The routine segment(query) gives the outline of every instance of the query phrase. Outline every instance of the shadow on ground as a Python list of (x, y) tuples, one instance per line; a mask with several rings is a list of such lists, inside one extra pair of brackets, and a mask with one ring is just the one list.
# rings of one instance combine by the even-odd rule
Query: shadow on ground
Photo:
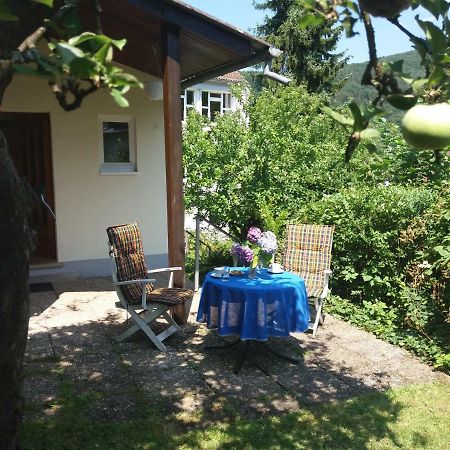
[[(32, 316), (25, 362), (24, 392), (26, 409), (23, 433), (25, 448), (177, 448), (184, 444), (188, 448), (201, 448), (206, 441), (221, 439), (215, 448), (325, 448), (329, 447), (364, 448), (369, 440), (389, 437), (395, 443), (395, 436), (390, 436), (390, 424), (395, 422), (403, 407), (383, 391), (410, 381), (404, 374), (408, 356), (403, 354), (398, 372), (394, 372), (388, 356), (390, 348), (375, 348), (372, 358), (360, 352), (367, 351), (367, 334), (358, 335), (348, 330), (341, 337), (338, 322), (332, 322), (317, 340), (305, 335), (269, 341), (273, 349), (300, 360), (299, 366), (276, 357), (263, 348), (254, 347), (240, 374), (234, 374), (232, 369), (242, 349), (239, 345), (223, 350), (205, 351), (205, 345), (220, 345), (225, 341), (193, 320), (183, 327), (183, 336), (175, 335), (166, 340), (169, 350), (166, 354), (156, 351), (142, 332), (125, 343), (116, 343), (113, 339), (131, 324), (124, 311), (115, 308), (116, 297), (105, 280), (94, 280), (75, 291), (61, 285), (50, 305)], [(429, 368), (421, 365), (411, 380), (418, 381), (432, 377)], [(400, 357), (394, 352), (392, 362)]]

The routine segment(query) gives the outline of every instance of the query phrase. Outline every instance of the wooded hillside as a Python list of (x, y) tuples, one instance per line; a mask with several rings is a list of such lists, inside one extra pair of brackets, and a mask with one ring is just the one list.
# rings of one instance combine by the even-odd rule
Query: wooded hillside
[[(361, 85), (361, 79), (367, 64), (365, 61), (364, 63), (355, 63), (346, 65), (341, 72), (341, 79), (347, 79), (342, 89), (337, 92), (335, 96), (334, 103), (339, 106), (348, 103), (349, 99), (354, 99), (357, 103), (361, 104), (371, 100), (376, 96), (376, 90), (372, 87)], [(403, 72), (411, 78), (415, 78), (423, 75), (424, 71), (420, 64), (420, 60), (417, 52), (413, 51), (406, 52), (392, 55), (380, 59), (383, 61), (393, 61), (403, 60)], [(402, 112), (386, 105), (387, 114), (392, 120), (399, 121), (402, 116)]]

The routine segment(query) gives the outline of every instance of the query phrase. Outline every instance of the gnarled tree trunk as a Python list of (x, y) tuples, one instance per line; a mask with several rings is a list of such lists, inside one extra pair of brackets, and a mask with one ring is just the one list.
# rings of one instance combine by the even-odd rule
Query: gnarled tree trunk
[(26, 183), (18, 175), (9, 156), (7, 141), (0, 129), (0, 448), (9, 450), (19, 448), (18, 429), (22, 415), (23, 400), (22, 395), (22, 383), (23, 379), (22, 366), (28, 331), (29, 309), (28, 276), (30, 252), (33, 246), (32, 232), (28, 225), (28, 219), (33, 201), (33, 193)]

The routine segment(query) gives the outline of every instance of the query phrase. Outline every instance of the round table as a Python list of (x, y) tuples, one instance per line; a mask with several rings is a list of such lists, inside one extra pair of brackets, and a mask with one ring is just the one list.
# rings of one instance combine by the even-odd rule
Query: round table
[(248, 279), (248, 268), (232, 268), (232, 270), (240, 270), (244, 273), (239, 276), (230, 275), (228, 279), (212, 277), (212, 272), (208, 273), (203, 283), (197, 321), (206, 323), (209, 328), (217, 328), (220, 336), (236, 335), (242, 340), (251, 340), (266, 341), (270, 336), (277, 337), (288, 337), (290, 332), (303, 332), (308, 329), (309, 315), (309, 308), (304, 280), (298, 276), (288, 272), (277, 274), (271, 274), (265, 269), (259, 270), (256, 278)]

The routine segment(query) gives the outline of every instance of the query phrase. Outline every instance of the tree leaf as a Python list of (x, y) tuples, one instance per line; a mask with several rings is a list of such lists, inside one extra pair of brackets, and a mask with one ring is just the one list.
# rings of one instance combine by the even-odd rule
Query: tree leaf
[(447, 39), (444, 33), (435, 25), (429, 21), (422, 21), (417, 18), (418, 23), (423, 30), (425, 34), (431, 50), (433, 56), (437, 55), (447, 48)]
[[(100, 48), (95, 54), (94, 56), (96, 60), (102, 63), (108, 62), (107, 61), (108, 57), (108, 53), (111, 48), (111, 46), (110, 42), (103, 44)], [(111, 60), (112, 58), (112, 54), (110, 59)]]
[(61, 42), (62, 43), (57, 43), (55, 46), (55, 50), (57, 50), (65, 64), (70, 65), (71, 61), (76, 58), (80, 58), (85, 56), (84, 52), (82, 50), (67, 43)]
[(53, 7), (54, 0), (30, 0), (36, 3), (44, 4), (45, 5), (51, 8), (52, 7)]
[(142, 83), (134, 76), (130, 74), (121, 72), (120, 73), (114, 74), (113, 78), (112, 78), (115, 85), (120, 86), (128, 86), (143, 87)]
[(386, 100), (394, 107), (401, 110), (407, 110), (414, 106), (417, 102), (418, 98), (416, 96), (412, 95), (397, 94), (393, 94), (386, 97)]
[(426, 84), (428, 83), (428, 79), (416, 79), (412, 84), (412, 86), (413, 92), (417, 94), (421, 92)]
[(71, 75), (77, 78), (83, 79), (90, 78), (97, 73), (96, 68), (96, 63), (91, 59), (87, 57), (80, 58), (76, 58), (71, 61), (70, 65), (70, 69)]
[(364, 122), (367, 123), (375, 116), (384, 114), (385, 111), (383, 109), (379, 108), (376, 106), (370, 104), (366, 106), (364, 105), (361, 111)]
[(449, 5), (447, 1), (443, 0), (421, 0), (420, 3), (422, 7), (423, 7), (433, 14), (436, 19), (439, 19), (439, 15), (440, 15), (444, 16), (447, 11), (448, 11), (449, 7)]
[(342, 21), (342, 25), (345, 31), (346, 37), (350, 38), (358, 34), (358, 33), (354, 31), (354, 26), (355, 24), (358, 20), (352, 16), (349, 12)]
[(386, 64), (393, 73), (403, 74), (403, 65), (404, 61), (402, 58), (401, 60), (397, 60), (393, 62), (386, 62)]
[(348, 106), (352, 114), (354, 121), (353, 127), (354, 131), (360, 131), (364, 129), (365, 127), (363, 117), (360, 108), (356, 102), (352, 101)]
[(354, 120), (335, 111), (328, 107), (324, 106), (321, 108), (324, 113), (328, 115), (332, 118), (337, 122), (343, 125), (352, 126), (353, 126), (354, 122)]
[(111, 42), (114, 46), (120, 50), (124, 49), (123, 48), (126, 44), (127, 40), (126, 39), (123, 39), (119, 40), (111, 40)]
[(90, 32), (85, 32), (77, 36), (72, 37), (68, 42), (71, 46), (76, 46), (84, 42), (92, 40), (95, 40), (97, 44), (99, 47), (105, 43), (110, 42), (111, 42), (111, 39), (104, 35), (98, 35), (94, 33)]
[(428, 79), (428, 83), (426, 83), (430, 86), (434, 85), (438, 85), (444, 78), (445, 77), (445, 73), (443, 69), (440, 65), (436, 65), (429, 77)]
[(360, 138), (364, 140), (371, 140), (378, 139), (380, 136), (380, 132), (377, 130), (373, 128), (366, 128), (366, 129), (361, 131), (360, 134)]
[(114, 89), (113, 88), (110, 92), (116, 103), (121, 107), (127, 107), (129, 106), (129, 102), (128, 101), (118, 90)]

